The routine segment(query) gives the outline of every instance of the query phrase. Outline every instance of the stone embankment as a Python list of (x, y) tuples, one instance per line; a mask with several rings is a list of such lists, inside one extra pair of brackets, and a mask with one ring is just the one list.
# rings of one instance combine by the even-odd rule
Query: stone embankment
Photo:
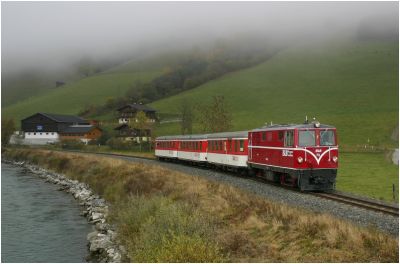
[(124, 247), (118, 243), (116, 236), (115, 228), (106, 221), (108, 213), (108, 205), (106, 201), (95, 194), (93, 192), (88, 185), (68, 178), (61, 174), (51, 172), (37, 166), (23, 162), (7, 161), (3, 159), (3, 162), (5, 162), (24, 167), (46, 181), (61, 186), (58, 190), (67, 192), (72, 194), (74, 197), (84, 209), (81, 214), (81, 215), (86, 217), (89, 223), (93, 224), (95, 230), (87, 235), (89, 254), (87, 257), (87, 262), (121, 262), (125, 251)]

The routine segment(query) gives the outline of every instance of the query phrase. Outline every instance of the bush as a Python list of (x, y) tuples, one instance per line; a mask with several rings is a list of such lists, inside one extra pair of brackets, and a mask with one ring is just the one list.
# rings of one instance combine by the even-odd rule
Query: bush
[(67, 140), (61, 140), (60, 144), (62, 149), (83, 149), (85, 145), (81, 140), (78, 140), (71, 139)]
[(135, 143), (131, 141), (125, 140), (121, 138), (117, 138), (113, 137), (115, 138), (110, 138), (106, 143), (111, 149), (118, 150), (125, 150), (132, 149), (135, 145)]
[(162, 196), (147, 197), (139, 196), (130, 198), (126, 204), (121, 207), (113, 217), (118, 223), (120, 237), (124, 242), (127, 247), (130, 260), (137, 262), (223, 262), (224, 258), (217, 244), (211, 239), (214, 232), (212, 221), (192, 208), (184, 204)]

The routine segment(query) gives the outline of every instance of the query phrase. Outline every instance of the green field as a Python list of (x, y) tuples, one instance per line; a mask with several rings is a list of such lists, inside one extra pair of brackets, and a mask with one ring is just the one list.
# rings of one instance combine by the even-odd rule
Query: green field
[(358, 194), (389, 201), (393, 201), (392, 186), (395, 183), (395, 202), (399, 201), (398, 193), (399, 189), (399, 167), (393, 164), (381, 153), (340, 153), (340, 158), (337, 182), (337, 189), (343, 191)]
[[(224, 95), (233, 115), (233, 130), (250, 129), (260, 127), (269, 122), (280, 123), (294, 122), (298, 123), (303, 121), (307, 114), (309, 118), (316, 117), (322, 123), (334, 125), (338, 128), (341, 146), (352, 147), (364, 145), (369, 141), (370, 145), (385, 147), (394, 147), (395, 143), (390, 138), (392, 132), (398, 125), (398, 46), (394, 43), (362, 43), (352, 42), (318, 47), (301, 47), (284, 51), (262, 64), (255, 67), (230, 74), (189, 91), (156, 102), (151, 105), (162, 113), (178, 113), (178, 107), (183, 99), (191, 101), (193, 104), (209, 102), (213, 95)], [(179, 133), (179, 126), (169, 124), (159, 128), (158, 134), (172, 134)]]
[(45, 112), (65, 114), (76, 114), (86, 106), (93, 105), (104, 104), (108, 98), (123, 96), (132, 84), (138, 80), (145, 82), (151, 80), (160, 73), (157, 71), (152, 71), (148, 72), (118, 73), (103, 74), (92, 76), (52, 91), (40, 96), (33, 97), (2, 109), (2, 117), (13, 117), (17, 124), (19, 120), (32, 114), (38, 112)]

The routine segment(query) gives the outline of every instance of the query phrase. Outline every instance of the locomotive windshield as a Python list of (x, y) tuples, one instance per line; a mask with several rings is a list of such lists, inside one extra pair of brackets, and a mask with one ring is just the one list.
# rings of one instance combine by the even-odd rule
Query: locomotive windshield
[(335, 145), (335, 140), (334, 131), (332, 130), (328, 130), (322, 131), (321, 129), (320, 134), (320, 145), (323, 146), (331, 146)]
[(316, 144), (315, 135), (315, 131), (313, 130), (305, 130), (303, 131), (299, 131), (299, 145), (300, 147), (315, 146)]

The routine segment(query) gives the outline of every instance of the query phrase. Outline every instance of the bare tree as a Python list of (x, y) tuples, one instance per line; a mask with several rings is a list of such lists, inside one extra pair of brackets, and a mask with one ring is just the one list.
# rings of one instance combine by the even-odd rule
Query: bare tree
[(181, 103), (180, 108), (179, 108), (182, 121), (181, 122), (181, 132), (183, 135), (186, 134), (192, 134), (193, 120), (193, 111), (192, 104), (186, 100), (183, 100)]
[(232, 119), (231, 114), (228, 110), (226, 105), (224, 96), (214, 96), (210, 105), (205, 105), (198, 107), (199, 115), (199, 121), (201, 128), (205, 132), (221, 132), (229, 130), (232, 126)]

